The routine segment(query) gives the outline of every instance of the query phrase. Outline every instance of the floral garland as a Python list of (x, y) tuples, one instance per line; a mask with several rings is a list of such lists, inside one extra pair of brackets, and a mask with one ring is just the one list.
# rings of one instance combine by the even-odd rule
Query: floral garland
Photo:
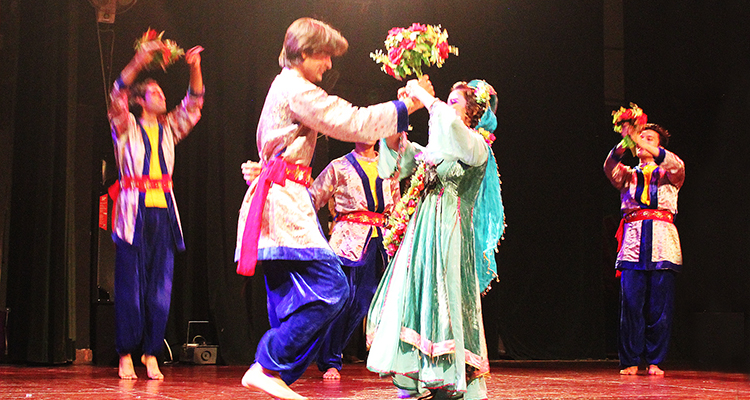
[(418, 78), (423, 75), (421, 68), (423, 64), (427, 66), (435, 65), (440, 68), (450, 54), (458, 55), (458, 48), (447, 43), (448, 32), (441, 29), (440, 25), (435, 26), (415, 23), (408, 28), (393, 28), (389, 31), (385, 41), (386, 53), (381, 50), (369, 54), (375, 62), (384, 64), (381, 69), (388, 74), (400, 80), (414, 72)]
[(490, 147), (496, 138), (494, 134), (483, 128), (479, 128), (478, 127), (477, 132), (482, 135), (487, 143)]
[[(640, 107), (631, 102), (629, 108), (620, 107), (620, 109), (612, 112), (613, 119), (612, 122), (614, 131), (618, 133), (622, 133), (622, 125), (627, 122), (633, 125), (638, 130), (642, 129), (647, 124), (647, 116)], [(630, 136), (624, 136), (621, 142), (622, 147), (629, 148), (634, 157), (636, 154), (636, 145)]]
[(153, 41), (160, 41), (162, 45), (162, 51), (154, 52), (151, 61), (144, 67), (149, 70), (159, 68), (166, 71), (166, 67), (177, 61), (181, 56), (185, 54), (184, 50), (178, 46), (175, 42), (169, 39), (162, 39), (164, 32), (163, 31), (157, 35), (156, 31), (150, 28), (139, 38), (135, 40), (134, 48), (138, 52), (145, 43)]
[(433, 168), (436, 166), (423, 158), (423, 152), (416, 155), (418, 164), (416, 169), (411, 178), (409, 187), (402, 196), (400, 200), (394, 207), (390, 215), (386, 218), (383, 245), (388, 255), (391, 257), (396, 253), (403, 239), (410, 218), (414, 213), (418, 203), (426, 186), (429, 186), (428, 179), (429, 169)]

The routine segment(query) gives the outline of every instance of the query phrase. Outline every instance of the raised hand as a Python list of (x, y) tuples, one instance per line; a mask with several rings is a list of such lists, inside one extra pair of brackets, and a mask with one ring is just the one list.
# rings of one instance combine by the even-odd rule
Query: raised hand
[(429, 79), (429, 76), (425, 74), (421, 76), (417, 82), (418, 82), (419, 86), (420, 86), (432, 96), (434, 97), (435, 95), (434, 87)]
[(187, 64), (192, 66), (193, 65), (200, 65), (201, 59), (200, 53), (205, 49), (201, 46), (195, 46), (187, 51), (185, 55), (185, 59)]

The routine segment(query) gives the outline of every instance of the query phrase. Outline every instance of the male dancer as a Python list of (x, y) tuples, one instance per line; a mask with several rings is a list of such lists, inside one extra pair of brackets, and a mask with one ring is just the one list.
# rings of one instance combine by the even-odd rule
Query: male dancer
[[(409, 98), (362, 108), (356, 107), (338, 97), (329, 95), (314, 83), (321, 81), (323, 73), (332, 67), (331, 57), (342, 55), (348, 48), (348, 43), (339, 32), (323, 22), (308, 18), (301, 18), (292, 23), (286, 33), (279, 60), (282, 70), (271, 85), (258, 125), (257, 141), (262, 167), (261, 174), (249, 187), (240, 211), (236, 257), (240, 274), (252, 276), (257, 260), (262, 260), (267, 289), (269, 318), (272, 327), (261, 339), (256, 352), (256, 360), (241, 380), (244, 386), (261, 390), (274, 397), (285, 399), (304, 399), (287, 386), (298, 379), (317, 355), (324, 335), (348, 297), (349, 289), (337, 255), (333, 251), (322, 234), (308, 190), (311, 181), (309, 164), (312, 159), (318, 132), (343, 141), (373, 141), (408, 129), (408, 114), (423, 106)], [(429, 80), (423, 79), (420, 83), (432, 91)]]
[[(174, 145), (186, 137), (200, 118), (204, 91), (201, 67), (201, 47), (197, 46), (187, 51), (185, 59), (190, 68), (190, 81), (188, 93), (179, 106), (167, 114), (163, 91), (156, 81), (150, 79), (132, 86), (139, 72), (151, 62), (154, 52), (164, 51), (164, 45), (158, 41), (145, 42), (121, 73), (113, 87), (108, 114), (120, 180), (113, 192), (115, 216), (112, 236), (116, 246), (115, 281), (116, 345), (119, 356), (119, 376), (123, 379), (137, 379), (131, 355), (142, 346), (142, 360), (150, 379), (164, 380), (156, 357), (161, 352), (171, 298), (174, 253), (185, 249), (179, 217), (173, 192), (171, 176), (174, 168)], [(131, 113), (131, 108), (138, 108), (137, 116)]]
[(616, 266), (621, 279), (621, 297), (619, 351), (621, 368), (620, 375), (635, 375), (642, 357), (648, 365), (648, 375), (664, 375), (658, 365), (666, 357), (670, 335), (674, 303), (674, 285), (676, 273), (680, 272), (682, 267), (682, 256), (678, 232), (673, 222), (677, 209), (678, 192), (684, 182), (685, 174), (684, 162), (673, 153), (665, 149), (669, 136), (668, 131), (657, 124), (648, 124), (640, 131), (628, 122), (624, 122), (622, 132), (624, 136), (629, 136), (636, 145), (639, 166), (633, 168), (626, 166), (620, 162), (626, 149), (621, 142), (609, 154), (604, 164), (604, 172), (621, 195), (622, 221), (617, 235), (619, 244)]
[(384, 213), (389, 213), (401, 197), (398, 179), (381, 179), (378, 175), (377, 167), (378, 153), (374, 150), (375, 142), (357, 142), (352, 152), (331, 162), (315, 180), (309, 189), (316, 209), (333, 200), (335, 216), (329, 242), (332, 248), (341, 259), (350, 289), (350, 294), (341, 313), (334, 321), (321, 349), (317, 360), (318, 368), (324, 372), (323, 379), (340, 379), (343, 349), (361, 323), (368, 310), (379, 281), (379, 275), (386, 264), (387, 255), (382, 244), (384, 219)]

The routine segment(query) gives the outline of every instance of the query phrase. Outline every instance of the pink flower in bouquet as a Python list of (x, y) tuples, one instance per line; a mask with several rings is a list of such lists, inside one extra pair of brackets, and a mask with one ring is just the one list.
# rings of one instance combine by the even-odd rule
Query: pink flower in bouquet
[(405, 49), (398, 47), (400, 48), (394, 48), (390, 50), (388, 55), (389, 61), (393, 64), (399, 64), (401, 61), (404, 50)]
[(414, 32), (426, 32), (428, 28), (427, 29), (427, 25), (417, 23), (413, 23), (408, 30)]
[(443, 59), (447, 58), (450, 53), (450, 47), (447, 42), (441, 42), (437, 44), (437, 46), (439, 53), (439, 57), (443, 58)]

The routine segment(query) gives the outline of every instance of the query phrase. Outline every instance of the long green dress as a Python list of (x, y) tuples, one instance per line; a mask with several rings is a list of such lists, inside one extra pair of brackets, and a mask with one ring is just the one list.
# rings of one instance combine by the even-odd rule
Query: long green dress
[[(466, 127), (451, 107), (442, 102), (436, 102), (430, 109), (430, 136), (427, 148), (408, 142), (400, 159), (400, 177), (407, 177), (416, 167), (416, 155), (422, 151), (422, 157), (437, 163), (438, 184), (423, 196), (410, 220), (400, 247), (390, 262), (371, 304), (367, 321), (367, 338), (370, 349), (367, 365), (370, 370), (385, 375), (394, 375), (394, 383), (400, 388), (414, 391), (418, 389), (441, 389), (465, 399), (487, 399), (484, 377), (489, 371), (481, 308), (481, 290), (475, 260), (475, 241), (472, 221), (475, 201), (483, 181), (489, 160), (497, 178), (496, 166), (489, 147), (479, 133)], [(379, 165), (381, 175), (390, 175), (396, 168), (397, 154), (381, 142)], [(494, 239), (492, 257), (498, 239)]]

